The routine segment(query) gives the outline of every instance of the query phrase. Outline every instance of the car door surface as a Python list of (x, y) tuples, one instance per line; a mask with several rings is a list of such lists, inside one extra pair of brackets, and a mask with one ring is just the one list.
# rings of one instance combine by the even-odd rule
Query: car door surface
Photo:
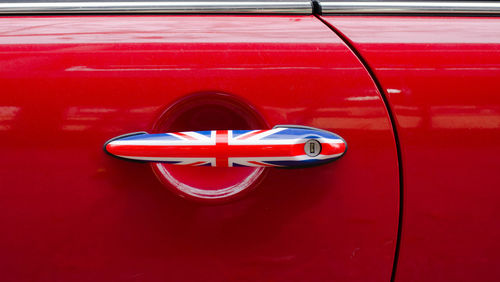
[[(399, 194), (398, 160), (394, 134), (388, 112), (374, 81), (358, 58), (338, 36), (313, 15), (230, 16), (226, 15), (151, 15), (67, 16), (5, 16), (0, 18), (0, 154), (0, 208), (0, 272), (4, 281), (390, 281), (397, 239)], [(212, 129), (265, 129), (280, 124), (291, 124), (317, 127), (337, 133), (347, 141), (348, 150), (340, 160), (320, 166), (290, 170), (267, 168), (253, 190), (241, 197), (222, 203), (203, 203), (179, 197), (168, 183), (159, 182), (149, 164), (123, 161), (105, 154), (101, 147), (106, 141), (118, 135), (137, 131), (160, 132), (167, 127), (178, 131)], [(183, 169), (183, 179), (199, 184), (231, 178), (239, 170), (206, 167)], [(198, 105), (190, 111), (169, 115), (181, 105)], [(242, 105), (249, 112), (233, 110), (229, 105)], [(176, 124), (161, 126), (172, 119)], [(209, 179), (215, 173), (220, 179)]]
[(342, 16), (324, 15), (323, 19), (345, 38), (355, 48), (378, 79), (393, 113), (401, 147), (401, 156), (403, 183), (402, 226), (400, 250), (395, 279), (399, 281), (498, 281), (500, 274), (499, 268), (500, 230), (498, 223), (500, 208), (498, 204), (500, 160), (500, 90), (498, 81), (500, 76), (500, 18), (490, 16), (389, 16)]

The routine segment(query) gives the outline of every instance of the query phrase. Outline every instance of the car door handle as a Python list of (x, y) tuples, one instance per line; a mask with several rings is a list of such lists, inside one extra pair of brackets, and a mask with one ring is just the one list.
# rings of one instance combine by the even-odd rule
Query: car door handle
[(172, 133), (150, 134), (143, 132), (132, 133), (116, 137), (105, 143), (104, 150), (111, 155), (124, 159), (149, 162), (160, 162), (178, 165), (224, 167), (236, 167), (240, 166), (251, 167), (300, 167), (317, 165), (332, 161), (342, 156), (346, 151), (347, 145), (344, 139), (332, 132), (310, 127), (291, 125), (280, 125), (268, 130), (219, 130), (179, 132)]

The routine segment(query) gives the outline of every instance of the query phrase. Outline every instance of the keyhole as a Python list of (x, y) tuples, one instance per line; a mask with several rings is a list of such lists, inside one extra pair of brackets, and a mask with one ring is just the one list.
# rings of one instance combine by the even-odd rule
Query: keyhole
[(305, 143), (304, 150), (307, 156), (312, 157), (318, 156), (321, 152), (321, 143), (318, 141), (314, 139), (310, 139)]

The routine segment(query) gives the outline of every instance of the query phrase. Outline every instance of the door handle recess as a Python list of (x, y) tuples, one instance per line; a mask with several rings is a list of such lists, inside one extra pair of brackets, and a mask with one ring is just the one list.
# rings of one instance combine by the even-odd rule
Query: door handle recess
[(105, 143), (104, 150), (111, 155), (124, 159), (149, 162), (160, 162), (178, 165), (224, 167), (300, 167), (317, 165), (332, 161), (342, 156), (346, 151), (347, 145), (344, 139), (332, 132), (310, 127), (291, 125), (277, 125), (273, 129), (261, 130), (221, 130), (178, 132), (172, 133), (150, 134), (143, 132), (132, 133), (116, 137)]

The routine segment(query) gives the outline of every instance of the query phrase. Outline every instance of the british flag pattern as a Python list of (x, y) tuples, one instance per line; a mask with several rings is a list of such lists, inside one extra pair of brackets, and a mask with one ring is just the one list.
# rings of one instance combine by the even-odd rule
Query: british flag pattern
[[(333, 133), (308, 127), (276, 127), (268, 130), (225, 130), (197, 131), (151, 134), (144, 133), (135, 135), (115, 138), (105, 143), (105, 150), (110, 154), (120, 158), (142, 161), (167, 163), (178, 165), (224, 167), (299, 167), (325, 163), (338, 158), (346, 152), (346, 145), (345, 140)], [(307, 152), (310, 140), (314, 140), (317, 152), (313, 154)]]

